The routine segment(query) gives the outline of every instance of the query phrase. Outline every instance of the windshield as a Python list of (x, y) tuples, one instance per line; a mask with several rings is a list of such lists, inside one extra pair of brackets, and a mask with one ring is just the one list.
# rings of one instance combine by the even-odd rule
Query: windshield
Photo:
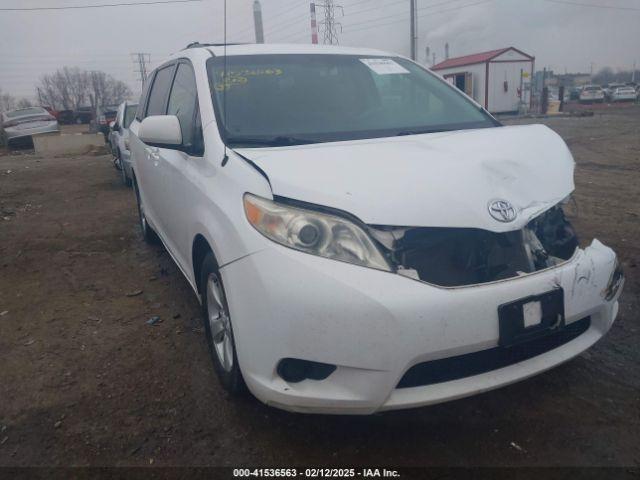
[(341, 55), (275, 55), (227, 56), (227, 76), (224, 75), (224, 58), (214, 57), (208, 60), (208, 74), (221, 133), (227, 143), (233, 146), (258, 146), (287, 145), (381, 137), (464, 129), (493, 127), (500, 125), (480, 108), (434, 75), (406, 60), (395, 57), (376, 57)]
[(125, 111), (124, 115), (123, 128), (129, 128), (130, 125), (135, 117), (136, 112), (137, 108), (137, 104), (134, 105), (130, 104), (131, 105), (127, 105)]

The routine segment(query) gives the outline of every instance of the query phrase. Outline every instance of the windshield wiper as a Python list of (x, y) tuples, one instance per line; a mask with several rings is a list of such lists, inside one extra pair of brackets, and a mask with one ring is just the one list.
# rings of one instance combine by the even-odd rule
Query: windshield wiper
[(424, 129), (420, 130), (418, 129), (416, 130), (403, 130), (396, 133), (396, 136), (404, 136), (421, 134), (434, 133), (450, 131), (450, 129)]
[(235, 146), (284, 146), (301, 145), (317, 143), (319, 141), (310, 139), (297, 137), (285, 136), (278, 136), (270, 138), (244, 137), (237, 136), (239, 137), (227, 137), (226, 140), (228, 144)]

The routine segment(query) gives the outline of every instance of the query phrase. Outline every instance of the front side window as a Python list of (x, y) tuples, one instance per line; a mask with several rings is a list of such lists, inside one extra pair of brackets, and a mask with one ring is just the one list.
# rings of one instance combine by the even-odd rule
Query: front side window
[(184, 147), (191, 148), (193, 145), (195, 132), (195, 118), (197, 107), (197, 88), (194, 73), (191, 67), (185, 63), (180, 63), (177, 70), (168, 103), (167, 114), (177, 116), (181, 127)]
[(158, 70), (154, 79), (149, 96), (147, 108), (146, 112), (146, 116), (157, 115), (165, 115), (165, 104), (168, 92), (171, 85), (171, 81), (173, 76), (174, 66), (172, 65)]
[(142, 92), (141, 94), (139, 103), (136, 110), (135, 117), (138, 121), (142, 121), (144, 118), (146, 102), (150, 84), (150, 82), (153, 78), (153, 76), (150, 76), (148, 81), (143, 84)]
[(125, 110), (123, 118), (123, 128), (129, 128), (129, 127), (133, 120), (136, 114), (137, 106), (138, 105), (127, 105), (125, 109)]
[(275, 54), (265, 55), (229, 56), (225, 64), (224, 58), (214, 57), (208, 60), (208, 74), (221, 133), (227, 143), (234, 146), (261, 146), (298, 144), (380, 137), (497, 126), (497, 122), (479, 107), (433, 75), (411, 62), (397, 57), (375, 57), (344, 55), (320, 55)]

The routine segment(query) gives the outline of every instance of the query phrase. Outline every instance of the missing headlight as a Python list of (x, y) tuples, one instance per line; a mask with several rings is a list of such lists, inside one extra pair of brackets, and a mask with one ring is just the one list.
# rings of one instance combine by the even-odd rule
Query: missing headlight
[(579, 244), (574, 230), (566, 218), (560, 206), (555, 206), (529, 223), (525, 228), (511, 232), (497, 233), (480, 229), (464, 228), (420, 227), (415, 228), (371, 227), (370, 233), (386, 250), (386, 254), (398, 273), (427, 282), (443, 286), (460, 286), (484, 283), (518, 276), (551, 267), (571, 258)]

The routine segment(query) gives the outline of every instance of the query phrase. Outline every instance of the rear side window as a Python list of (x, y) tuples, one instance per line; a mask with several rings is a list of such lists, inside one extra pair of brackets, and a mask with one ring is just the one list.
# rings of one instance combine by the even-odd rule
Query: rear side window
[(167, 95), (170, 87), (174, 69), (173, 65), (157, 70), (149, 96), (146, 113), (146, 116), (155, 115), (164, 115), (166, 112), (165, 108)]
[(199, 138), (202, 134), (198, 128), (199, 122), (196, 122), (196, 117), (199, 113), (197, 107), (197, 88), (194, 73), (190, 65), (183, 63), (179, 63), (169, 98), (168, 105), (167, 114), (177, 116), (181, 127), (183, 139), (183, 144), (188, 150), (192, 150), (194, 146), (200, 145)]

